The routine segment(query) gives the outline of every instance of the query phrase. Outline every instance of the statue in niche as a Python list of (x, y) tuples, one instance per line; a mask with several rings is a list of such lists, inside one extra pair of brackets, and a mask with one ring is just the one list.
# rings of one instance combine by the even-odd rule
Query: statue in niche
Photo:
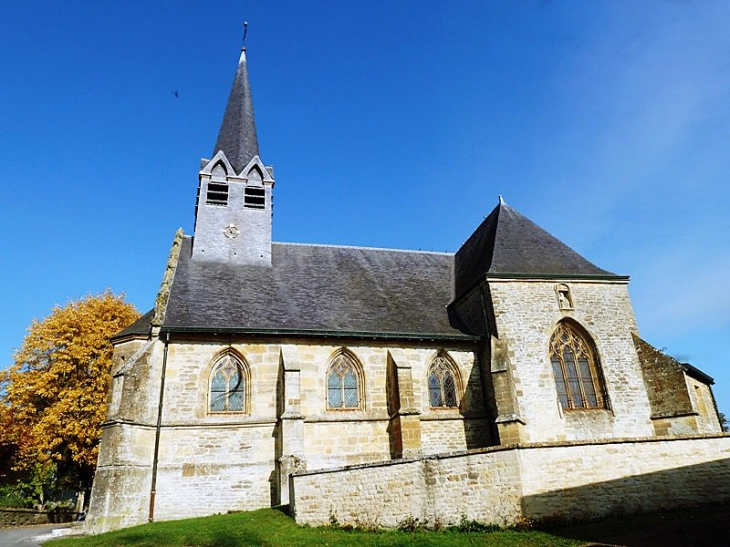
[(564, 310), (570, 310), (574, 309), (573, 303), (569, 287), (565, 284), (559, 284), (556, 288), (557, 295), (558, 297), (559, 309)]

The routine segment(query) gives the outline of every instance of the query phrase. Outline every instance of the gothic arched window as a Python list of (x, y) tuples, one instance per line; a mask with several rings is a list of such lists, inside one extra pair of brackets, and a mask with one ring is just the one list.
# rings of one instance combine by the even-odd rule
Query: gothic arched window
[(584, 409), (607, 408), (607, 399), (596, 352), (589, 336), (578, 327), (569, 322), (563, 322), (558, 323), (550, 341), (550, 356), (557, 390), (558, 398), (563, 409)]
[(247, 385), (246, 370), (242, 362), (233, 355), (229, 353), (221, 357), (211, 369), (209, 393), (209, 412), (245, 412), (247, 408)]
[(428, 370), (428, 381), (429, 401), (430, 407), (434, 408), (445, 407), (458, 407), (458, 394), (457, 377), (455, 369), (452, 363), (444, 357), (439, 355), (431, 363)]
[(345, 353), (339, 353), (333, 360), (327, 374), (327, 409), (359, 409), (362, 405), (361, 382), (361, 376), (353, 358)]

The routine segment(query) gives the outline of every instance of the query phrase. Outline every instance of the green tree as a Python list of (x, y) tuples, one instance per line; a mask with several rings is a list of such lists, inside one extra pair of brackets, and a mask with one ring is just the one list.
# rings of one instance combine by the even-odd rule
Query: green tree
[(14, 468), (26, 471), (31, 478), (40, 476), (63, 487), (85, 489), (90, 487), (95, 469), (102, 422), (105, 417), (106, 403), (113, 349), (109, 338), (138, 318), (139, 314), (133, 306), (108, 290), (97, 296), (90, 296), (53, 309), (51, 314), (41, 321), (34, 320), (22, 345), (14, 354), (14, 364), (0, 377), (0, 416), (2, 423), (0, 446), (12, 447)]

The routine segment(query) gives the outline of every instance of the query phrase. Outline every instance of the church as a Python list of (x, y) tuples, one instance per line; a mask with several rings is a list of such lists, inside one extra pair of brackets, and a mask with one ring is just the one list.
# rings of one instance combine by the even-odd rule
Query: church
[[(86, 526), (93, 533), (142, 523), (289, 504), (297, 521), (319, 525), (335, 515), (340, 522), (360, 522), (366, 517), (390, 527), (409, 515), (447, 523), (461, 516), (499, 523), (546, 516), (555, 508), (592, 507), (592, 516), (626, 508), (626, 476), (643, 478), (645, 486), (694, 483), (702, 476), (708, 484), (730, 474), (730, 438), (722, 434), (709, 376), (658, 351), (640, 338), (628, 292), (629, 278), (596, 266), (501, 200), (455, 253), (272, 242), (272, 201), (276, 175), (260, 154), (244, 47), (211, 158), (202, 160), (198, 177), (194, 234), (175, 233), (154, 308), (112, 339), (115, 348), (108, 407)], [(605, 496), (597, 503), (595, 494), (584, 494), (599, 483)], [(696, 470), (680, 476), (674, 471), (680, 466)], [(727, 487), (714, 498), (730, 499)]]

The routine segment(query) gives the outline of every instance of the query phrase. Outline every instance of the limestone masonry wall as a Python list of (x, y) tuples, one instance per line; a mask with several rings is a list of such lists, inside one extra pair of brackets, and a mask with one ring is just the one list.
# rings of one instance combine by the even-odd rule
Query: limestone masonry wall
[[(506, 413), (500, 408), (500, 415), (514, 414), (525, 424), (521, 442), (543, 442), (652, 436), (654, 432), (650, 419), (651, 413), (641, 368), (632, 337), (636, 327), (626, 283), (619, 282), (572, 281), (566, 285), (570, 288), (573, 308), (561, 310), (554, 281), (492, 281), (488, 284), (492, 296), (498, 339), (505, 346), (510, 370), (493, 373), (498, 404), (509, 407)], [(575, 321), (589, 334), (595, 344), (606, 385), (610, 410), (563, 411), (558, 401), (554, 378), (549, 357), (549, 342), (557, 323), (565, 319)], [(502, 376), (509, 377), (507, 382), (500, 381)], [(508, 406), (503, 401), (515, 401)]]
[[(259, 341), (248, 338), (245, 343), (225, 343), (195, 340), (173, 340), (168, 345), (154, 505), (154, 520), (165, 520), (256, 508), (288, 503), (288, 477), (291, 472), (391, 460), (393, 456), (393, 415), (388, 409), (387, 364), (396, 360), (403, 376), (399, 379), (407, 403), (398, 402), (392, 412), (404, 411), (403, 420), (396, 425), (407, 430), (402, 450), (412, 455), (487, 446), (490, 442), (476, 353), (458, 346), (450, 348), (367, 344), (350, 341), (345, 350), (361, 366), (361, 405), (355, 409), (328, 409), (326, 377), (333, 358), (344, 346), (295, 340)], [(148, 521), (164, 342), (134, 341), (117, 345), (108, 419), (105, 423), (86, 529), (95, 533)], [(209, 412), (210, 375), (219, 358), (231, 351), (245, 363), (247, 386), (244, 412)], [(435, 356), (444, 354), (453, 362), (458, 378), (460, 408), (430, 408), (427, 383), (428, 367)]]
[(730, 500), (730, 435), (706, 437), (606, 441), (594, 444), (560, 443), (507, 448), (497, 447), (472, 452), (294, 474), (290, 479), (290, 497), (295, 518), (299, 524), (324, 525), (334, 516), (340, 524), (394, 527), (406, 519), (415, 518), (431, 523), (456, 524), (463, 516), (486, 523), (509, 524), (521, 518), (539, 519), (558, 518), (593, 518), (616, 513), (646, 511)]

